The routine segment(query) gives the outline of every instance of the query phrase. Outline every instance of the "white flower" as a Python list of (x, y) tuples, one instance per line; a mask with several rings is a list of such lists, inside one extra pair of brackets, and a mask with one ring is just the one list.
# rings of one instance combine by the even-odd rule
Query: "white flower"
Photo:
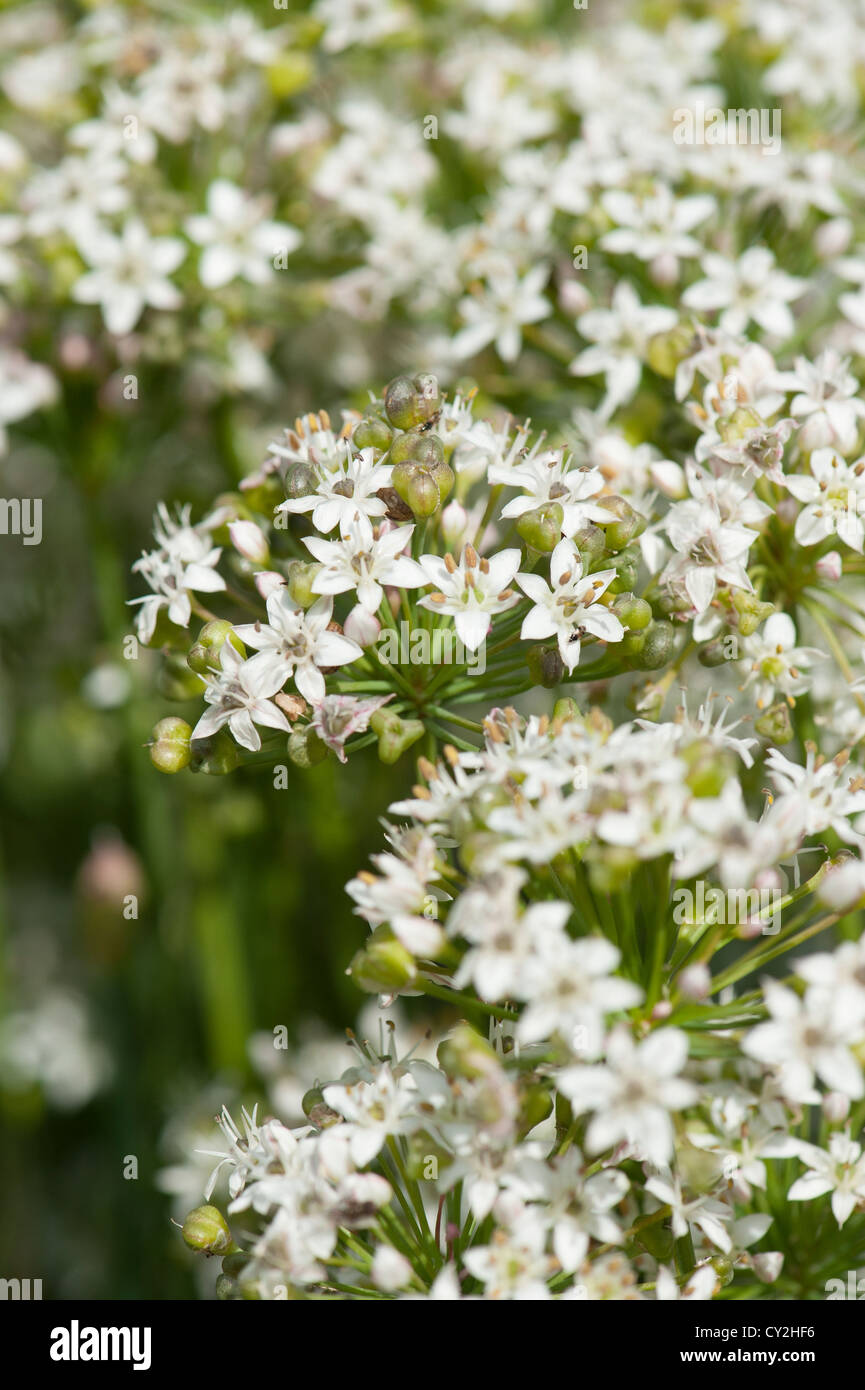
[(790, 1201), (809, 1201), (830, 1192), (832, 1211), (840, 1229), (857, 1207), (865, 1206), (865, 1157), (860, 1144), (852, 1140), (848, 1134), (836, 1132), (830, 1136), (828, 1151), (801, 1140), (797, 1145), (797, 1154), (808, 1167), (808, 1172), (793, 1184), (787, 1195)]
[(154, 523), (154, 535), (159, 544), (157, 551), (145, 552), (132, 566), (133, 572), (141, 574), (152, 590), (150, 595), (129, 601), (132, 606), (141, 606), (136, 622), (139, 640), (146, 645), (152, 638), (160, 609), (166, 607), (170, 621), (182, 627), (188, 626), (191, 615), (190, 592), (219, 592), (225, 589), (225, 581), (215, 568), (221, 556), (221, 548), (212, 546), (210, 530), (223, 519), (221, 512), (211, 513), (195, 525), (191, 525), (189, 505), (178, 509), (176, 518), (172, 518), (164, 503), (159, 503)]
[(275, 509), (277, 513), (282, 512), (296, 514), (311, 512), (313, 524), (318, 531), (327, 534), (339, 526), (343, 532), (359, 512), (369, 518), (383, 517), (387, 509), (387, 503), (377, 495), (379, 490), (389, 485), (392, 469), (389, 464), (375, 464), (375, 450), (365, 449), (352, 456), (336, 457), (333, 467), (322, 473), (312, 493), (296, 498), (290, 498)]
[(717, 1274), (711, 1263), (707, 1262), (697, 1268), (681, 1289), (672, 1273), (664, 1266), (659, 1267), (656, 1276), (656, 1298), (660, 1301), (682, 1300), (705, 1301), (712, 1299), (719, 1282)]
[(32, 361), (15, 348), (0, 343), (0, 454), (5, 453), (8, 443), (5, 424), (16, 422), (55, 400), (57, 395), (57, 383), (52, 373), (44, 365)]
[(734, 334), (742, 334), (751, 320), (766, 332), (780, 338), (790, 337), (794, 322), (788, 303), (801, 297), (807, 287), (807, 282), (776, 269), (774, 255), (765, 246), (750, 247), (736, 262), (716, 253), (706, 253), (701, 262), (706, 277), (688, 288), (682, 297), (684, 305), (702, 312), (721, 310), (720, 325), (724, 331)]
[(518, 993), (528, 1001), (517, 1026), (517, 1035), (522, 1042), (538, 1042), (558, 1033), (567, 1040), (578, 1055), (592, 1057), (600, 1053), (606, 1015), (631, 1008), (642, 1000), (642, 991), (630, 981), (611, 975), (619, 964), (620, 953), (608, 940), (598, 937), (588, 937), (573, 941), (562, 931), (539, 933)]
[(554, 1261), (544, 1252), (545, 1232), (543, 1224), (529, 1207), (509, 1231), (500, 1227), (494, 1231), (489, 1245), (473, 1246), (464, 1252), (463, 1261), (470, 1273), (484, 1284), (486, 1298), (545, 1301), (550, 1295), (546, 1280), (554, 1271)]
[(602, 249), (613, 254), (633, 254), (642, 260), (654, 263), (653, 267), (665, 283), (678, 278), (678, 259), (700, 256), (702, 247), (689, 232), (717, 209), (713, 196), (676, 197), (668, 185), (660, 184), (643, 200), (624, 190), (609, 191), (602, 196), (602, 207), (614, 224), (614, 229), (603, 236), (599, 243)]
[(578, 377), (604, 373), (606, 380), (606, 396), (600, 410), (602, 416), (607, 417), (620, 405), (630, 400), (638, 386), (649, 339), (654, 335), (671, 329), (678, 322), (676, 310), (660, 306), (643, 306), (632, 286), (627, 281), (621, 281), (615, 286), (610, 309), (591, 309), (578, 318), (577, 327), (580, 334), (594, 344), (581, 352), (570, 365), (569, 371)]
[(402, 1131), (404, 1114), (409, 1107), (415, 1088), (411, 1078), (404, 1074), (398, 1081), (388, 1063), (383, 1063), (371, 1080), (362, 1079), (344, 1084), (339, 1083), (326, 1086), (323, 1091), (325, 1102), (348, 1122), (346, 1129), (350, 1153), (354, 1163), (361, 1167), (374, 1159), (389, 1137)]
[(514, 519), (549, 502), (560, 505), (563, 513), (562, 530), (564, 535), (571, 536), (588, 521), (609, 521), (613, 516), (602, 504), (590, 501), (603, 489), (604, 479), (597, 468), (573, 467), (562, 451), (549, 449), (535, 454), (514, 466), (492, 464), (487, 471), (490, 484), (502, 483), (523, 489), (523, 495), (510, 500), (503, 509), (501, 515), (503, 519)]
[(695, 1086), (677, 1075), (687, 1060), (688, 1040), (686, 1033), (673, 1028), (661, 1028), (636, 1045), (628, 1029), (624, 1026), (614, 1029), (607, 1040), (607, 1064), (566, 1067), (559, 1076), (560, 1089), (569, 1098), (576, 1114), (593, 1111), (586, 1137), (586, 1147), (592, 1153), (598, 1153), (624, 1141), (657, 1166), (665, 1166), (673, 1153), (673, 1130), (670, 1114), (694, 1103), (698, 1094)]
[(743, 639), (744, 656), (741, 665), (747, 673), (742, 689), (755, 684), (755, 697), (758, 708), (762, 708), (773, 700), (776, 691), (784, 697), (794, 697), (807, 691), (811, 683), (807, 670), (814, 660), (823, 659), (825, 654), (814, 648), (796, 646), (796, 629), (792, 619), (787, 613), (774, 613), (766, 622), (761, 633), (752, 635)]
[(471, 357), (493, 341), (500, 358), (507, 362), (514, 362), (520, 353), (522, 339), (521, 326), (532, 324), (549, 316), (551, 309), (549, 301), (541, 292), (549, 277), (548, 266), (541, 264), (534, 267), (520, 279), (515, 271), (490, 274), (485, 291), (465, 297), (460, 303), (459, 311), (466, 326), (455, 336), (452, 349), (458, 358)]
[(267, 201), (253, 197), (227, 179), (215, 179), (207, 191), (207, 213), (187, 218), (186, 231), (190, 238), (204, 248), (199, 267), (201, 283), (208, 289), (221, 288), (237, 278), (243, 278), (255, 285), (265, 284), (274, 277), (273, 259), (278, 253), (291, 254), (303, 240), (295, 227), (266, 218)]
[(338, 667), (355, 660), (363, 654), (360, 647), (342, 634), (329, 630), (332, 613), (332, 597), (319, 598), (306, 612), (296, 606), (284, 585), (270, 594), (266, 602), (268, 622), (240, 625), (235, 630), (241, 641), (258, 652), (247, 664), (252, 670), (251, 680), (260, 694), (270, 685), (270, 694), (276, 693), (292, 675), (299, 693), (314, 705), (325, 697), (325, 683), (321, 668)]
[(865, 1024), (860, 1010), (841, 1009), (823, 991), (809, 991), (803, 1001), (791, 990), (770, 979), (764, 979), (762, 992), (772, 1018), (750, 1030), (741, 1045), (745, 1054), (776, 1070), (780, 1087), (786, 1099), (798, 1104), (818, 1104), (820, 1096), (814, 1085), (815, 1074), (828, 1087), (857, 1100), (865, 1095), (862, 1070), (849, 1049), (865, 1036)]
[(337, 541), (329, 541), (319, 537), (307, 537), (304, 542), (312, 554), (323, 566), (312, 582), (313, 592), (330, 595), (356, 590), (359, 604), (371, 614), (378, 610), (384, 598), (383, 585), (393, 585), (405, 588), (416, 588), (428, 582), (424, 571), (418, 563), (403, 553), (410, 542), (415, 525), (386, 529), (383, 525), (376, 534), (367, 516), (359, 512), (347, 523), (343, 537)]
[(181, 293), (167, 278), (180, 264), (187, 252), (183, 242), (177, 237), (151, 237), (139, 219), (133, 218), (126, 222), (120, 237), (103, 230), (93, 229), (79, 244), (82, 255), (93, 268), (78, 279), (73, 288), (73, 296), (79, 303), (100, 305), (108, 332), (117, 335), (127, 335), (136, 325), (145, 307), (149, 305), (162, 310), (178, 309), (182, 303)]
[(809, 461), (810, 474), (787, 475), (785, 485), (795, 498), (806, 504), (796, 520), (795, 539), (802, 546), (814, 545), (834, 534), (847, 545), (862, 554), (865, 537), (865, 458), (849, 464), (831, 448), (814, 449)]
[(469, 651), (476, 651), (484, 641), (490, 626), (491, 617), (512, 607), (518, 602), (518, 595), (508, 587), (516, 574), (522, 556), (518, 549), (505, 549), (489, 557), (479, 557), (471, 545), (466, 545), (457, 563), (449, 553), (444, 558), (428, 554), (420, 557), (420, 564), (429, 582), (435, 585), (437, 591), (420, 599), (419, 604), (433, 612), (453, 616), (458, 637)]
[(199, 720), (192, 733), (192, 739), (203, 739), (215, 733), (227, 724), (232, 735), (241, 746), (254, 752), (261, 748), (261, 739), (254, 725), (258, 724), (286, 732), (292, 731), (284, 713), (270, 699), (281, 687), (286, 677), (282, 669), (262, 664), (259, 657), (245, 662), (228, 638), (220, 650), (220, 671), (204, 677), (207, 686), (203, 698), (211, 707)]
[(373, 714), (392, 699), (393, 694), (364, 700), (348, 695), (328, 695), (314, 709), (311, 726), (322, 741), (336, 753), (340, 762), (346, 763), (345, 743), (353, 734), (365, 732)]
[(665, 527), (668, 537), (677, 553), (668, 564), (662, 576), (662, 581), (676, 587), (681, 586), (698, 614), (704, 613), (713, 599), (718, 582), (752, 591), (752, 585), (743, 561), (758, 533), (737, 522), (728, 523), (724, 520), (716, 497), (694, 498), (673, 504), (667, 517)]
[(517, 575), (517, 582), (534, 604), (523, 622), (520, 635), (523, 640), (542, 639), (556, 635), (562, 660), (570, 673), (579, 662), (582, 637), (589, 634), (607, 642), (619, 642), (624, 636), (624, 628), (613, 612), (598, 601), (616, 576), (616, 570), (605, 570), (583, 576), (581, 559), (572, 540), (562, 540), (552, 553), (550, 564), (551, 587), (540, 575), (525, 572)]
[(660, 1203), (671, 1206), (671, 1226), (674, 1237), (680, 1239), (689, 1235), (691, 1226), (695, 1226), (713, 1244), (727, 1254), (732, 1248), (732, 1241), (726, 1226), (732, 1218), (733, 1212), (731, 1207), (711, 1197), (700, 1195), (688, 1202), (683, 1198), (681, 1182), (678, 1176), (665, 1169), (660, 1176), (650, 1178), (644, 1186)]
[(831, 348), (826, 348), (813, 363), (803, 356), (795, 358), (795, 371), (780, 376), (779, 381), (786, 390), (795, 392), (790, 408), (791, 416), (805, 421), (799, 433), (800, 446), (805, 451), (829, 447), (838, 449), (843, 455), (849, 453), (855, 446), (860, 421), (865, 414), (865, 403), (859, 397), (860, 386), (856, 378), (849, 370), (849, 362)]

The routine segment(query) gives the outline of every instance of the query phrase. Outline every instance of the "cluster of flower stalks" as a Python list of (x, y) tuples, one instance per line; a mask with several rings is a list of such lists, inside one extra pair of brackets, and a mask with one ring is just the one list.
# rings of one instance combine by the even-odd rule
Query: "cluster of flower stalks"
[[(226, 1209), (197, 1207), (183, 1228), (191, 1247), (223, 1256), (222, 1297), (647, 1298), (818, 1297), (865, 1261), (865, 953), (857, 910), (865, 897), (865, 779), (855, 751), (865, 720), (845, 631), (860, 633), (865, 460), (858, 459), (860, 409), (840, 367), (825, 358), (783, 373), (765, 348), (689, 319), (658, 331), (647, 349), (687, 447), (679, 460), (644, 444), (604, 466), (581, 444), (475, 408), (473, 396), (447, 395), (430, 374), (398, 377), (336, 427), (324, 411), (304, 417), (272, 444), (262, 465), (200, 520), (159, 508), (155, 549), (137, 561), (139, 640), (161, 649), (163, 693), (200, 701), (197, 723), (169, 715), (155, 727), (150, 757), (163, 772), (225, 773), (244, 763), (313, 765), (327, 758), (418, 762), (418, 783), (390, 808), (386, 848), (346, 888), (369, 931), (349, 967), (359, 988), (382, 998), (429, 995), (443, 1036), (406, 1042), (389, 1026), (375, 1043), (357, 1038), (355, 1065), (335, 1080), (312, 1076), (300, 1128), (245, 1112), (240, 1130), (227, 1112), (207, 1199), (228, 1174)], [(802, 405), (812, 370), (837, 376), (835, 399)]]

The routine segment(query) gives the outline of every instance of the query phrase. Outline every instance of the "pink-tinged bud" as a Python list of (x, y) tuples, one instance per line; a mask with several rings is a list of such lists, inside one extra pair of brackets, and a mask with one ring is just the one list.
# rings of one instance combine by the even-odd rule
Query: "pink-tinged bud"
[(658, 286), (667, 287), (674, 285), (679, 277), (679, 265), (677, 257), (670, 251), (661, 253), (653, 259), (650, 265), (650, 275), (653, 282)]
[(833, 550), (820, 558), (816, 564), (816, 572), (821, 579), (831, 582), (837, 582), (842, 576), (842, 559), (839, 552)]
[(375, 615), (370, 613), (360, 605), (356, 605), (347, 616), (344, 625), (344, 635), (365, 649), (375, 645), (381, 633), (381, 625)]
[(851, 220), (845, 217), (836, 217), (822, 224), (817, 230), (814, 237), (814, 245), (816, 253), (820, 259), (827, 260), (844, 254), (850, 246), (853, 233), (853, 226)]
[(441, 530), (443, 538), (448, 545), (452, 547), (459, 545), (463, 540), (468, 524), (468, 515), (466, 510), (460, 502), (453, 500), (442, 511), (440, 521)]
[(260, 527), (255, 522), (244, 520), (236, 520), (229, 525), (229, 532), (232, 543), (239, 554), (244, 558), (256, 564), (266, 564), (269, 558), (269, 548), (267, 540)]
[(285, 579), (276, 572), (268, 571), (261, 571), (254, 576), (254, 584), (260, 595), (265, 601), (274, 592), (285, 585)]
[(682, 971), (678, 978), (679, 989), (685, 998), (693, 1000), (703, 999), (708, 995), (711, 988), (711, 973), (706, 963), (697, 963)]
[(793, 525), (797, 518), (799, 510), (799, 504), (791, 497), (787, 497), (779, 500), (776, 509), (776, 515), (785, 525)]
[(657, 1003), (652, 1010), (651, 1017), (652, 1021), (663, 1021), (670, 1017), (673, 1011), (673, 1006), (670, 1001), (662, 1000)]
[(837, 1125), (845, 1123), (849, 1115), (851, 1104), (849, 1096), (837, 1091), (830, 1091), (823, 1096), (822, 1103), (822, 1110), (828, 1122), (833, 1125)]
[(780, 1275), (784, 1260), (784, 1256), (782, 1252), (773, 1251), (756, 1254), (752, 1257), (752, 1266), (759, 1281), (765, 1284), (773, 1284)]
[(575, 317), (581, 314), (590, 307), (591, 297), (584, 285), (575, 279), (567, 279), (560, 284), (558, 292), (559, 305), (564, 313)]

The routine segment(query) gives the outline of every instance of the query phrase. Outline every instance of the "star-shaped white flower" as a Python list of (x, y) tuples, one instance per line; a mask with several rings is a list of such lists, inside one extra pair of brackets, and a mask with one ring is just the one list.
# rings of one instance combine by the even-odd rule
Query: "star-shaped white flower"
[(220, 651), (220, 670), (204, 678), (208, 686), (203, 697), (211, 707), (199, 720), (192, 733), (193, 740), (210, 736), (227, 724), (232, 735), (240, 746), (254, 752), (261, 748), (261, 740), (255, 725), (261, 725), (290, 733), (291, 727), (285, 715), (271, 699), (284, 682), (285, 676), (274, 667), (255, 663), (258, 659), (245, 660), (227, 639)]
[(177, 237), (151, 237), (141, 221), (133, 217), (126, 222), (120, 235), (114, 236), (103, 228), (93, 229), (81, 241), (80, 250), (92, 269), (79, 278), (73, 289), (73, 298), (79, 303), (100, 305), (108, 332), (117, 335), (130, 334), (147, 305), (163, 310), (178, 309), (182, 303), (180, 291), (167, 278), (180, 264), (187, 253), (183, 242)]
[(523, 640), (557, 637), (560, 654), (569, 674), (579, 662), (582, 637), (588, 634), (608, 642), (619, 642), (624, 636), (624, 628), (615, 614), (598, 601), (609, 585), (616, 577), (616, 570), (610, 569), (583, 576), (582, 562), (573, 541), (565, 539), (556, 546), (550, 560), (550, 585), (539, 574), (521, 573), (516, 576), (517, 582), (534, 604), (524, 620), (520, 635)]
[(332, 600), (329, 596), (321, 598), (305, 611), (297, 607), (284, 585), (272, 592), (267, 600), (268, 624), (255, 623), (237, 627), (236, 632), (243, 642), (258, 651), (248, 664), (265, 685), (272, 683), (272, 692), (278, 691), (291, 675), (298, 692), (313, 705), (325, 698), (325, 682), (321, 668), (338, 667), (355, 660), (362, 655), (361, 647), (342, 634), (328, 629), (332, 614)]
[(414, 525), (391, 528), (382, 526), (376, 534), (367, 516), (358, 511), (346, 525), (345, 534), (336, 542), (317, 537), (307, 537), (304, 542), (311, 553), (323, 565), (312, 584), (313, 592), (330, 595), (356, 591), (359, 604), (370, 613), (376, 613), (384, 599), (383, 585), (392, 585), (404, 588), (416, 588), (428, 582), (424, 571), (419, 564), (404, 553), (414, 531)]
[(471, 545), (466, 545), (457, 563), (450, 553), (444, 557), (428, 554), (420, 556), (420, 564), (428, 582), (436, 586), (437, 591), (420, 599), (419, 604), (433, 612), (453, 616), (458, 637), (469, 651), (476, 651), (486, 638), (492, 616), (513, 607), (518, 601), (518, 595), (508, 587), (516, 574), (521, 558), (519, 549), (505, 549), (490, 557), (479, 557)]

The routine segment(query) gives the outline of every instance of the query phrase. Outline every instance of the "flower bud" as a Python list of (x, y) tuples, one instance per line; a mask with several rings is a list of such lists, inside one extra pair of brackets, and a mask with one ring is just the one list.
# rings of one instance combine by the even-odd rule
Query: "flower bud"
[(166, 699), (182, 702), (200, 696), (205, 686), (200, 677), (189, 668), (181, 653), (175, 652), (166, 652), (163, 658), (162, 664), (157, 674), (155, 685), (159, 693)]
[(320, 570), (321, 566), (316, 562), (292, 561), (288, 568), (288, 587), (291, 598), (302, 608), (309, 608), (321, 596), (313, 592), (312, 584)]
[(290, 735), (287, 742), (287, 749), (289, 758), (294, 765), (306, 769), (319, 765), (326, 759), (328, 750), (326, 745), (309, 725), (302, 728), (295, 729)]
[(182, 1231), (183, 1239), (189, 1248), (211, 1255), (227, 1254), (234, 1243), (227, 1222), (219, 1209), (211, 1205), (203, 1205), (190, 1212), (183, 1224)]
[(828, 1122), (832, 1125), (838, 1125), (846, 1123), (851, 1107), (850, 1097), (836, 1090), (825, 1093), (822, 1099), (822, 1110)]
[(816, 561), (816, 573), (822, 579), (828, 582), (837, 582), (841, 578), (843, 566), (842, 559), (839, 552), (832, 550)]
[(265, 534), (254, 521), (238, 520), (229, 524), (229, 534), (235, 550), (244, 558), (255, 564), (267, 564), (269, 560), (269, 546)]
[(158, 722), (153, 730), (150, 751), (151, 762), (159, 770), (165, 773), (173, 774), (183, 769), (190, 763), (191, 753), (190, 741), (192, 730), (187, 721), (177, 717), (166, 717)]
[(344, 624), (344, 635), (355, 642), (362, 648), (369, 648), (377, 642), (381, 632), (381, 624), (374, 614), (370, 613), (360, 605), (356, 605), (349, 613)]
[(707, 964), (700, 962), (684, 969), (679, 975), (677, 981), (680, 991), (685, 998), (696, 1001), (706, 998), (711, 988), (711, 974)]
[(266, 601), (270, 595), (286, 584), (282, 575), (272, 571), (260, 571), (254, 575), (253, 581), (260, 596)]
[(531, 647), (526, 654), (526, 664), (533, 683), (547, 689), (552, 689), (562, 681), (564, 674), (564, 664), (557, 645), (538, 644)]
[(363, 948), (356, 953), (347, 972), (361, 989), (370, 993), (391, 993), (411, 984), (417, 974), (413, 957), (395, 937), (385, 924), (376, 928)]
[(776, 1251), (755, 1253), (751, 1258), (752, 1267), (757, 1278), (763, 1284), (771, 1284), (775, 1282), (781, 1273), (784, 1261), (784, 1253)]
[(221, 619), (215, 619), (205, 624), (201, 629), (197, 639), (187, 656), (187, 664), (196, 674), (203, 675), (220, 667), (220, 654), (225, 641), (229, 640), (241, 657), (245, 657), (246, 653), (244, 645), (229, 621)]
[(468, 525), (468, 514), (464, 506), (455, 499), (443, 509), (440, 520), (440, 525), (442, 536), (447, 545), (452, 548), (459, 546), (465, 536)]
[(370, 718), (370, 728), (378, 735), (378, 753), (380, 761), (389, 765), (395, 764), (405, 751), (421, 738), (425, 732), (425, 727), (422, 721), (414, 719), (403, 720), (396, 714), (381, 708)]
[(853, 234), (853, 225), (850, 219), (846, 217), (835, 217), (821, 224), (817, 229), (814, 235), (814, 245), (816, 253), (821, 260), (828, 260), (844, 255), (850, 244)]
[(755, 731), (777, 745), (782, 745), (790, 742), (794, 735), (789, 708), (786, 702), (780, 701), (773, 705), (755, 721)]
[(559, 503), (551, 502), (520, 516), (516, 524), (517, 532), (524, 541), (536, 550), (542, 552), (552, 552), (561, 538), (564, 511)]
[(412, 378), (401, 376), (393, 379), (385, 389), (384, 398), (384, 407), (390, 422), (398, 429), (407, 430), (433, 419), (441, 410), (441, 400), (437, 380), (432, 374), (423, 373)]

